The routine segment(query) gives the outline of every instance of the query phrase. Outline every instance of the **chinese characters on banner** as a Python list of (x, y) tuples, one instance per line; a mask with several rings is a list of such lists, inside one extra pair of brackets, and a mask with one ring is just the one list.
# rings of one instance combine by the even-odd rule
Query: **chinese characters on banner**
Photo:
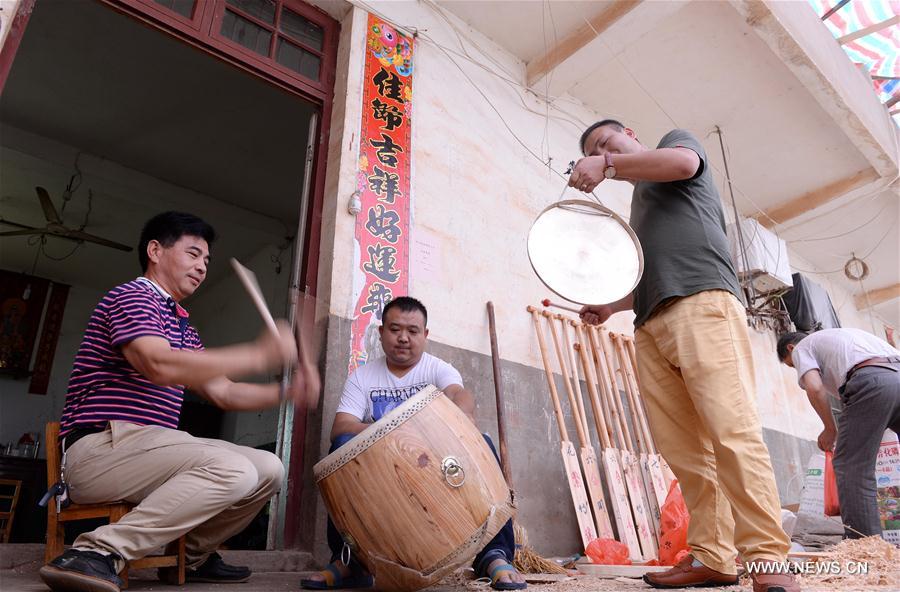
[(359, 257), (354, 274), (364, 280), (360, 283), (354, 282), (354, 289), (359, 289), (355, 302), (351, 332), (351, 350), (348, 371), (352, 372), (366, 361), (372, 349), (378, 347), (378, 328), (384, 305), (394, 297), (406, 294), (409, 286), (410, 167), (411, 147), (412, 75), (413, 40), (398, 33), (392, 26), (369, 14), (363, 86), (363, 105), (357, 183), (361, 206), (356, 222), (355, 240)]

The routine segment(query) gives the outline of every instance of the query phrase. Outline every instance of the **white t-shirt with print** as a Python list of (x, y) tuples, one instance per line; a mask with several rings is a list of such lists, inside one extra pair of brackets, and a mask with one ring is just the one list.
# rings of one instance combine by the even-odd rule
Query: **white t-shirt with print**
[(451, 364), (424, 352), (419, 362), (402, 377), (398, 377), (389, 371), (384, 356), (373, 360), (355, 370), (347, 379), (337, 411), (350, 414), (366, 423), (374, 422), (431, 383), (442, 390), (451, 385), (464, 385), (460, 374)]
[(815, 369), (820, 371), (823, 385), (828, 393), (837, 398), (840, 387), (845, 383), (847, 373), (856, 365), (871, 358), (900, 356), (900, 352), (885, 341), (867, 332), (852, 328), (838, 328), (821, 330), (811, 334), (800, 341), (795, 347), (791, 355), (792, 361), (797, 372), (800, 386), (803, 387), (803, 376), (808, 372)]

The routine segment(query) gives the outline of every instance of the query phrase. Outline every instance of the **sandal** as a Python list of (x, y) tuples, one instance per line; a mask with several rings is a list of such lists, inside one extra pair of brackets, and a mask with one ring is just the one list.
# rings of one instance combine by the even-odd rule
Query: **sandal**
[(342, 576), (339, 569), (332, 563), (319, 573), (323, 575), (324, 580), (302, 579), (300, 583), (301, 588), (315, 590), (326, 590), (367, 588), (374, 586), (374, 579), (372, 575), (359, 573), (346, 576)]
[(489, 575), (491, 582), (491, 588), (495, 590), (522, 590), (527, 588), (527, 582), (500, 582), (499, 580), (505, 575), (510, 575), (518, 573), (516, 569), (509, 563), (505, 563), (497, 566), (491, 570)]

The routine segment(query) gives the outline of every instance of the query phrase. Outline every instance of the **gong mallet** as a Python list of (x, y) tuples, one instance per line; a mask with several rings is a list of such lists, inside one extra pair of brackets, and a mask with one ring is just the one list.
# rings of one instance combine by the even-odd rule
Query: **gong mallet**
[(553, 307), (557, 308), (578, 314), (580, 314), (581, 310), (566, 305), (553, 302), (548, 299), (542, 299), (541, 304), (545, 307)]

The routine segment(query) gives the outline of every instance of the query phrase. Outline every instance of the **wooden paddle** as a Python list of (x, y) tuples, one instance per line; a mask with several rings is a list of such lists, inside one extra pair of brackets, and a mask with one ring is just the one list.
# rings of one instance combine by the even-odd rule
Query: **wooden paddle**
[(605, 380), (601, 380), (603, 395), (617, 429), (617, 437), (614, 445), (619, 451), (630, 503), (639, 540), (644, 558), (648, 560), (657, 557), (657, 547), (651, 522), (652, 518), (647, 506), (638, 458), (633, 455), (630, 430), (624, 416), (620, 395), (615, 377), (615, 366), (611, 354), (611, 347), (608, 342), (608, 332), (605, 328), (587, 327), (587, 334), (595, 362), (598, 368), (598, 374), (605, 374)]
[(574, 446), (569, 439), (550, 363), (538, 309), (529, 305), (526, 310), (531, 313), (550, 393), (561, 441), (561, 453), (568, 486), (571, 494), (580, 534), (584, 548), (597, 537), (591, 514), (590, 505), (585, 491), (585, 487)]
[[(622, 336), (610, 332), (610, 336), (618, 365), (618, 369), (625, 393), (630, 413), (627, 414), (634, 428), (635, 446), (629, 450), (638, 460), (638, 465), (641, 473), (645, 505), (650, 513), (651, 518), (650, 523), (658, 546), (660, 534), (659, 530), (660, 510), (661, 506), (657, 493), (652, 473), (646, 440), (647, 436), (635, 406), (636, 402), (635, 394), (636, 385)], [(659, 471), (659, 486), (663, 484), (661, 471)], [(657, 465), (654, 470), (659, 470)]]
[[(635, 391), (637, 402), (636, 408), (642, 422), (645, 427), (648, 436), (647, 441), (649, 449), (649, 454), (651, 458), (655, 457), (658, 463), (663, 476), (666, 495), (675, 477), (668, 464), (656, 448), (647, 417), (646, 409), (640, 387), (639, 381), (635, 381), (638, 387)], [(636, 349), (634, 339), (627, 337), (625, 339), (633, 374), (637, 378), (637, 366)]]
[(643, 561), (640, 545), (630, 507), (627, 489), (618, 451), (612, 448), (610, 437), (610, 427), (605, 418), (596, 386), (597, 378), (588, 357), (581, 322), (569, 321), (575, 329), (577, 343), (572, 346), (578, 351), (598, 433), (603, 450), (602, 455), (607, 485), (611, 496), (611, 502), (619, 536), (619, 540), (628, 546), (630, 558), (636, 561)]
[(660, 510), (668, 493), (658, 454), (654, 454), (651, 434), (639, 399), (638, 385), (632, 359), (628, 351), (628, 338), (623, 335), (611, 334), (619, 360), (619, 367), (622, 372), (622, 377), (631, 410), (636, 432), (641, 449), (640, 454), (641, 464), (650, 507), (656, 518), (654, 525), (659, 536), (658, 525)]
[[(602, 538), (615, 539), (614, 534), (607, 510), (607, 505), (604, 497), (600, 471), (595, 452), (589, 441), (587, 426), (584, 419), (584, 411), (577, 371), (571, 364), (572, 359), (564, 355), (554, 321), (555, 317), (563, 318), (543, 310), (543, 315), (546, 319), (551, 334), (564, 383), (575, 420), (576, 430), (580, 445), (580, 457), (587, 485), (588, 493), (593, 511), (597, 533)], [(579, 396), (576, 400), (576, 388)], [(565, 332), (565, 323), (562, 328)], [(574, 377), (574, 387), (572, 383)]]

